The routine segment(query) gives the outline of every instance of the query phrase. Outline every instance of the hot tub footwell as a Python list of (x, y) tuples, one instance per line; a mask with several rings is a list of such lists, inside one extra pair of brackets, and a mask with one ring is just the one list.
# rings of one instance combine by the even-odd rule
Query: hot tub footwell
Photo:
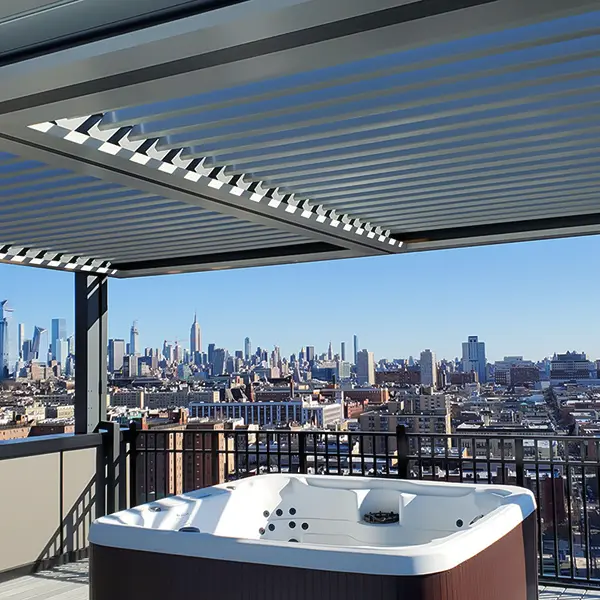
[(538, 589), (536, 516), (534, 512), (517, 527), (481, 553), (448, 571), (423, 576), (396, 576), (314, 570), (201, 558), (91, 545), (90, 560), (90, 600), (205, 600), (217, 598), (227, 600), (400, 600), (536, 600)]

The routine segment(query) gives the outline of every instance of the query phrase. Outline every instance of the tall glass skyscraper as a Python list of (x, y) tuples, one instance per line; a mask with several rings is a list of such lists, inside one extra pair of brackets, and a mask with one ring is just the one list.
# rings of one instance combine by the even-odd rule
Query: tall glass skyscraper
[(464, 372), (469, 373), (473, 371), (478, 374), (478, 381), (481, 383), (485, 383), (487, 378), (487, 365), (485, 351), (485, 342), (478, 342), (478, 336), (469, 336), (467, 342), (462, 343), (462, 364)]
[(251, 343), (250, 337), (246, 337), (244, 343), (244, 358), (247, 362), (249, 360), (252, 352)]
[(19, 322), (17, 333), (18, 342), (18, 346), (17, 350), (19, 359), (21, 360), (24, 358), (23, 349), (23, 345), (25, 341), (25, 324)]
[(40, 354), (43, 358), (43, 362), (46, 363), (47, 347), (47, 339), (46, 342), (46, 347), (44, 348), (42, 344), (42, 335), (48, 331), (46, 329), (35, 325), (33, 335), (31, 351), (31, 360), (38, 359), (40, 358)]
[(9, 307), (7, 299), (0, 302), (0, 380), (8, 377), (12, 369), (12, 354), (10, 349), (11, 339), (10, 331), (12, 319), (12, 314), (13, 310)]
[(363, 350), (357, 353), (357, 361), (356, 365), (357, 371), (357, 380), (359, 384), (368, 385), (375, 385), (375, 372), (374, 353), (366, 350)]
[(56, 318), (52, 319), (51, 330), (51, 351), (53, 360), (58, 360), (58, 345), (60, 340), (67, 340), (66, 323), (66, 319), (62, 318)]
[(428, 349), (420, 353), (421, 385), (429, 387), (437, 387), (437, 365), (435, 353)]
[(356, 335), (355, 334), (353, 339), (354, 345), (354, 364), (357, 365), (358, 355), (359, 350), (358, 347), (358, 336)]
[(140, 354), (139, 333), (137, 325), (137, 321), (134, 321), (131, 328), (130, 333), (130, 338), (129, 355), (136, 356)]
[(226, 350), (222, 348), (215, 348), (213, 352), (213, 375), (223, 375), (226, 371), (226, 367), (228, 356), (228, 354)]
[(108, 369), (110, 373), (114, 373), (123, 369), (125, 353), (126, 348), (125, 345), (125, 340), (121, 339), (109, 339), (108, 356)]

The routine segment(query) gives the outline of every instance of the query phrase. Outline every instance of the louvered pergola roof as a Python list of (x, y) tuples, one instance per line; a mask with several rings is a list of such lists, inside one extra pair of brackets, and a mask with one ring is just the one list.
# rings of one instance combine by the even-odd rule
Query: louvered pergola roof
[[(0, 260), (45, 267), (97, 271), (121, 277), (365, 256), (596, 233), (600, 232), (599, 162), (600, 154), (600, 6), (592, 0), (398, 1), (256, 0), (234, 3), (162, 1), (145, 11), (117, 13), (111, 23), (88, 3), (52, 3), (31, 0), (28, 13), (0, 14), (0, 131)], [(86, 7), (76, 31), (68, 31), (69, 15)], [(22, 27), (18, 49), (6, 42)], [(49, 39), (54, 17), (60, 31)]]

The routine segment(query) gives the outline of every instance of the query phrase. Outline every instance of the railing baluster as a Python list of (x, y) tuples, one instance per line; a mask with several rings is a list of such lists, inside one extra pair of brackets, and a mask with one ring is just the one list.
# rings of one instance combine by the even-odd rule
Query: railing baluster
[(145, 478), (144, 483), (144, 503), (147, 503), (149, 501), (150, 491), (150, 482), (148, 466), (149, 446), (149, 436), (145, 434), (144, 439), (145, 448), (144, 446), (144, 474)]
[[(598, 462), (599, 450), (600, 445), (598, 439), (587, 441), (587, 445), (593, 444), (593, 456), (595, 463), (596, 487), (596, 509), (600, 514), (600, 466)], [(594, 552), (594, 548), (590, 547), (590, 557), (592, 562), (592, 566), (594, 574), (594, 579), (598, 580), (597, 556)]]
[(379, 442), (380, 437), (374, 433), (373, 438), (373, 472), (373, 476), (377, 477), (378, 475), (377, 458), (377, 446)]
[(164, 450), (163, 448), (164, 456), (164, 472), (163, 476), (164, 482), (164, 491), (163, 498), (171, 495), (170, 476), (169, 462), (170, 458), (169, 437), (169, 433), (165, 431), (164, 436)]
[(451, 442), (451, 438), (447, 437), (443, 437), (445, 465), (444, 464), (445, 474), (445, 481), (449, 481), (450, 476), (449, 471), (450, 471), (449, 464), (449, 445)]
[(501, 478), (501, 483), (504, 484), (506, 483), (506, 473), (505, 450), (505, 439), (500, 437), (500, 442), (499, 444), (500, 448), (501, 470), (502, 473)]
[(473, 478), (473, 482), (477, 484), (477, 443), (476, 438), (472, 438), (472, 460)]
[(130, 487), (129, 492), (129, 502), (131, 507), (137, 506), (139, 504), (138, 491), (139, 489), (138, 472), (137, 468), (139, 455), (138, 448), (138, 443), (139, 439), (138, 434), (138, 428), (136, 422), (131, 422), (129, 430), (129, 451), (130, 455), (129, 462), (129, 483)]
[(462, 439), (460, 436), (457, 441), (458, 455), (459, 461), (458, 459), (459, 471), (459, 480), (461, 484), (463, 481), (464, 472), (463, 459), (463, 446)]
[(590, 552), (589, 535), (589, 529), (587, 505), (587, 494), (586, 471), (584, 445), (582, 441), (580, 444), (580, 454), (582, 479), (581, 488), (583, 511), (583, 530), (582, 534), (584, 546), (584, 554), (586, 565), (586, 580), (590, 581), (590, 574), (589, 570), (590, 566), (589, 561)]
[(487, 470), (487, 480), (488, 484), (492, 484), (492, 467), (491, 456), (490, 441), (489, 437), (487, 438), (486, 439), (486, 454), (487, 462), (486, 466)]
[(384, 442), (385, 464), (385, 473), (386, 477), (390, 477), (390, 464), (391, 460), (389, 454), (389, 435), (385, 434), (384, 437)]
[[(543, 537), (543, 531), (541, 513), (541, 506), (542, 508), (541, 500), (542, 496), (541, 489), (541, 482), (539, 465), (539, 461), (537, 457), (535, 457), (534, 461), (536, 476), (536, 487), (535, 485), (536, 503), (538, 508), (537, 513), (539, 560), (539, 571), (540, 575), (544, 575), (544, 569), (543, 556), (544, 552)], [(517, 440), (515, 438), (515, 465), (516, 461), (517, 448), (516, 444)]]
[(565, 442), (565, 475), (567, 490), (567, 515), (569, 540), (570, 576), (572, 580), (575, 575), (575, 565), (573, 543), (572, 509), (572, 485), (571, 481), (572, 471), (570, 461), (570, 449), (569, 442)]
[[(554, 469), (555, 471), (553, 452), (552, 441), (549, 439), (549, 458), (550, 480), (552, 511), (552, 528), (555, 568), (557, 576), (560, 577), (561, 573), (559, 550), (558, 525), (556, 499)], [(537, 439), (534, 440), (535, 457), (537, 461), (540, 455), (538, 441)]]

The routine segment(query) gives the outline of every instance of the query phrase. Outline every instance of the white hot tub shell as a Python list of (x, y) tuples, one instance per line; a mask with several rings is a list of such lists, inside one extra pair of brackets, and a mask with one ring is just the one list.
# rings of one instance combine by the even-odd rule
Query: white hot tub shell
[[(101, 586), (102, 572), (111, 566), (111, 550), (122, 559), (127, 555), (136, 563), (157, 555), (176, 567), (178, 557), (186, 560), (185, 573), (194, 562), (201, 571), (226, 564), (231, 575), (242, 564), (247, 574), (252, 565), (272, 572), (286, 570), (286, 580), (309, 573), (319, 577), (335, 576), (390, 583), (394, 599), (405, 588), (412, 599), (448, 600), (451, 596), (428, 591), (436, 578), (455, 579), (455, 587), (463, 600), (485, 593), (488, 600), (494, 598), (480, 586), (506, 587), (506, 579), (514, 581), (500, 598), (530, 600), (537, 586), (535, 498), (529, 490), (510, 486), (463, 484), (373, 478), (275, 474), (257, 476), (153, 502), (98, 519), (90, 529), (92, 584)], [(496, 582), (492, 575), (485, 575), (485, 565), (493, 560), (513, 561), (513, 574)], [(458, 583), (470, 569), (473, 574), (467, 583)], [(248, 586), (261, 587), (249, 574)], [(105, 596), (97, 591), (93, 599), (104, 600)], [(152, 586), (157, 598), (162, 598), (156, 584)], [(95, 572), (95, 557), (101, 559)], [(241, 592), (233, 590), (225, 599)]]

